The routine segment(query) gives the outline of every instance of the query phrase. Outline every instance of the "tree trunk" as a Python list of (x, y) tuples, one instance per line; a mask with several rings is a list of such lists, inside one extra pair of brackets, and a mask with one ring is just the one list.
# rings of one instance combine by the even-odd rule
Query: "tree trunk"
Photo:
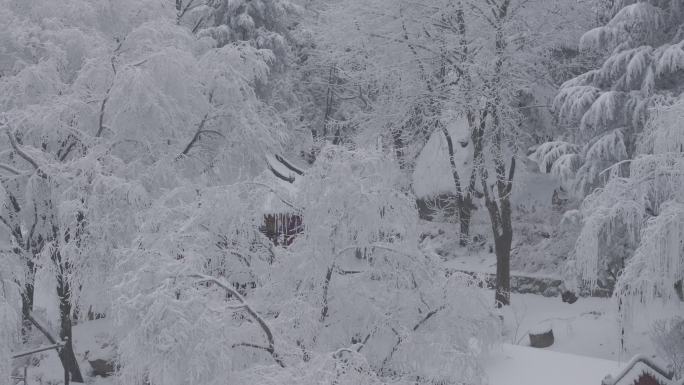
[(456, 193), (457, 209), (460, 227), (459, 242), (460, 246), (466, 246), (469, 241), (469, 232), (473, 206), (471, 193), (464, 194), (460, 178), (455, 160), (455, 151), (452, 138), (446, 127), (438, 122), (436, 123), (441, 126), (442, 132), (446, 140), (453, 181), (455, 185)]
[(64, 370), (65, 385), (68, 385), (70, 379), (74, 382), (84, 383), (83, 378), (80, 371), (78, 363), (73, 350), (73, 346), (71, 312), (71, 308), (69, 288), (68, 284), (65, 280), (64, 276), (60, 274), (58, 278), (57, 294), (60, 301), (60, 338), (65, 341), (65, 345), (59, 352), (59, 356), (63, 366)]
[(512, 233), (504, 230), (504, 234), (495, 238), (495, 251), (497, 260), (496, 269), (496, 277), (495, 300), (496, 306), (499, 307), (510, 305), (510, 255), (512, 240)]
[(459, 209), (459, 220), (460, 228), (459, 241), (459, 245), (463, 247), (468, 245), (469, 241), (470, 224), (472, 215), (472, 199), (469, 195), (461, 204), (458, 209)]
[(27, 283), (24, 287), (24, 291), (21, 295), (22, 301), (22, 336), (24, 344), (29, 341), (31, 328), (31, 323), (29, 320), (29, 316), (33, 310), (33, 301), (34, 293), (33, 284)]

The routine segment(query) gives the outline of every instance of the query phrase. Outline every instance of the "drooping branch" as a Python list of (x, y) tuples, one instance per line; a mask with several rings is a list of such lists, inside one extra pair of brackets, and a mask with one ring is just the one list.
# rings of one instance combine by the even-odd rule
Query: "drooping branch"
[(279, 155), (275, 155), (276, 160), (277, 160), (284, 165), (289, 169), (294, 172), (300, 176), (304, 174), (304, 172), (300, 169), (291, 164), (291, 163), (281, 156)]
[(281, 173), (277, 170), (267, 161), (267, 166), (270, 171), (277, 177), (280, 179), (289, 183), (293, 183), (296, 179), (292, 176), (286, 176)]
[[(98, 130), (95, 136), (96, 138), (101, 136), (105, 128), (104, 123), (104, 116), (106, 108), (107, 102), (108, 102), (111, 90), (113, 87), (114, 79), (107, 89), (104, 97), (101, 103), (98, 120)], [(110, 59), (111, 67), (115, 77), (117, 73), (115, 62), (121, 47), (125, 38), (118, 44)]]
[(111, 89), (111, 87), (107, 90), (106, 94), (101, 103), (99, 114), (98, 123), (98, 130), (95, 135), (95, 137), (100, 137), (104, 130), (104, 115), (107, 103), (109, 98), (109, 94)]
[(412, 330), (415, 331), (426, 322), (440, 311), (445, 309), (447, 305), (443, 305), (427, 313), (425, 317), (420, 320), (413, 328)]
[(260, 347), (259, 345), (251, 344), (240, 344), (238, 345), (260, 348), (270, 353), (273, 358), (281, 367), (285, 367), (285, 364), (275, 351), (274, 337), (270, 327), (264, 319), (249, 304), (239, 293), (228, 284), (217, 278), (201, 274), (192, 274), (187, 277), (197, 279), (201, 282), (213, 283), (226, 291), (230, 296), (234, 298), (243, 306), (245, 311), (258, 323), (265, 335), (268, 343), (268, 347)]
[(203, 131), (203, 129), (208, 117), (208, 113), (204, 115), (204, 116), (200, 122), (198, 128), (193, 137), (190, 141), (186, 146), (177, 159), (183, 156), (186, 156), (195, 144), (199, 139)]

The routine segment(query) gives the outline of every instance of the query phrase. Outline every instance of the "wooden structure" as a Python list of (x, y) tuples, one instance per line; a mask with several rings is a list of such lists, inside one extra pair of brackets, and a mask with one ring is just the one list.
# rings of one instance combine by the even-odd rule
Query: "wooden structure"
[(608, 375), (602, 380), (602, 385), (684, 385), (684, 380), (675, 381), (673, 372), (664, 369), (654, 360), (645, 356), (637, 355), (628, 362), (621, 372), (614, 376)]
[(264, 222), (260, 229), (264, 235), (270, 239), (275, 246), (289, 246), (294, 240), (296, 235), (302, 232), (302, 219), (300, 215), (292, 213), (281, 213), (279, 214), (268, 214), (264, 215)]
[[(290, 245), (294, 241), (295, 237), (303, 231), (303, 227), (302, 218), (295, 208), (282, 203), (285, 201), (278, 202), (279, 198), (271, 197), (266, 205), (264, 215), (264, 220), (259, 230), (277, 246), (285, 247)], [(267, 167), (275, 178), (277, 186), (279, 182), (283, 191), (287, 191), (296, 192), (295, 182), (301, 180), (304, 175), (304, 171), (294, 165), (289, 161), (280, 155), (266, 156), (266, 161)]]

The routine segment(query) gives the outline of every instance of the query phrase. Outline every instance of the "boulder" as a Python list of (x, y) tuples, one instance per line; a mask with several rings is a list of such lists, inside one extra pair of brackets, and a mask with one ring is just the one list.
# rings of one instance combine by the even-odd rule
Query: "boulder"
[(95, 334), (93, 340), (88, 341), (89, 343), (88, 350), (86, 350), (84, 359), (87, 359), (92, 369), (91, 374), (94, 376), (99, 376), (106, 377), (112, 375), (115, 371), (115, 366), (116, 348), (112, 341), (112, 337), (106, 332)]
[(90, 360), (88, 361), (93, 370), (92, 371), (92, 376), (99, 376), (106, 377), (114, 373), (114, 364), (112, 361), (99, 358), (98, 359)]
[(561, 295), (562, 301), (567, 303), (572, 304), (576, 302), (578, 298), (576, 294), (570, 291), (566, 290)]

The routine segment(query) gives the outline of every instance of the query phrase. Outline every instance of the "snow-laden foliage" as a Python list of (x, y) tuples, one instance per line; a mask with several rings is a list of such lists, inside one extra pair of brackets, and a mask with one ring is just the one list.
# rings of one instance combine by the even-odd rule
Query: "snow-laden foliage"
[(547, 142), (537, 147), (530, 157), (533, 160), (539, 165), (539, 170), (542, 172), (550, 172), (554, 164), (562, 157), (569, 155), (576, 154), (578, 150), (577, 146), (567, 142), (558, 141), (554, 142)]
[(363, 354), (373, 370), (380, 375), (411, 379), (427, 383), (431, 381), (462, 381), (479, 378), (479, 357), (486, 352), (498, 327), (481, 293), (477, 293), (475, 282), (458, 276), (445, 279), (430, 256), (424, 255), (417, 249), (416, 214), (413, 198), (395, 187), (401, 174), (393, 160), (381, 152), (351, 151), (333, 147), (324, 147), (314, 167), (308, 170), (307, 178), (298, 195), (301, 201), (305, 232), (292, 246), (284, 267), (289, 274), (299, 274), (300, 279), (296, 283), (297, 301), (286, 306), (274, 327), (281, 328), (294, 322), (298, 326), (294, 335), (292, 330), (282, 334), (302, 349), (305, 356), (358, 344), (354, 349)]
[[(278, 200), (286, 195), (262, 182), (246, 182), (203, 189), (188, 187), (170, 192), (139, 215), (141, 233), (132, 243), (133, 247), (116, 251), (116, 265), (110, 279), (115, 299), (112, 311), (116, 317), (120, 369), (119, 378), (126, 383), (224, 383), (231, 372), (237, 382), (258, 378), (258, 382), (305, 383), (323, 378), (338, 378), (341, 383), (379, 383), (387, 376), (422, 382), (476, 380), (481, 377), (480, 358), (496, 340), (498, 325), (474, 280), (456, 275), (446, 280), (434, 261), (417, 250), (413, 199), (394, 187), (400, 170), (382, 153), (326, 147), (298, 187), (297, 202), (286, 202), (303, 217), (304, 231), (287, 250), (271, 248), (258, 230), (264, 196), (276, 192)], [(220, 283), (235, 290), (227, 296)]]
[[(257, 88), (268, 84), (276, 52), (247, 40), (217, 40), (177, 23), (172, 3), (157, 1), (73, 1), (62, 2), (0, 1), (2, 24), (12, 28), (3, 29), (0, 111), (2, 134), (2, 222), (4, 227), (2, 283), (2, 366), (18, 337), (17, 316), (46, 308), (60, 338), (70, 338), (67, 350), (71, 350), (71, 322), (98, 315), (134, 322), (125, 326), (132, 339), (121, 336), (118, 353), (129, 369), (121, 369), (122, 381), (130, 383), (152, 377), (156, 383), (168, 383), (163, 370), (156, 372), (135, 354), (141, 352), (152, 361), (160, 356), (135, 343), (149, 336), (151, 322), (165, 325), (155, 306), (134, 321), (125, 312), (127, 295), (152, 302), (170, 292), (146, 292), (129, 274), (137, 269), (129, 261), (147, 262), (141, 255), (167, 256), (172, 262), (187, 249), (192, 272), (211, 272), (222, 276), (240, 264), (223, 263), (215, 255), (240, 250), (248, 241), (236, 245), (231, 235), (239, 226), (212, 227), (209, 219), (218, 216), (217, 202), (239, 201), (247, 194), (226, 188), (223, 195), (208, 186), (251, 180), (263, 167), (263, 155), (277, 149), (287, 133), (278, 113), (257, 95)], [(215, 356), (213, 372), (191, 356), (172, 376), (183, 382), (185, 372), (207, 384), (231, 372), (230, 361), (218, 345), (202, 357)], [(178, 323), (175, 338), (185, 333), (195, 339), (203, 329), (222, 332), (217, 322), (227, 313), (208, 310), (205, 322)], [(192, 228), (211, 226), (204, 237), (171, 226), (189, 218), (196, 219)], [(255, 210), (246, 232), (238, 231), (244, 238), (256, 234), (262, 211)], [(159, 247), (148, 246), (153, 236), (174, 240)], [(158, 257), (159, 273), (179, 274)], [(192, 200), (206, 187), (209, 201)], [(123, 281), (139, 293), (118, 289)], [(202, 295), (193, 298), (192, 306), (202, 306)], [(247, 218), (243, 211), (228, 219)], [(262, 245), (255, 253), (270, 249)], [(188, 291), (198, 287), (190, 281)], [(183, 308), (196, 316), (198, 311)], [(213, 212), (199, 209), (213, 207)]]
[[(615, 13), (612, 19), (605, 25), (591, 30), (583, 35), (580, 41), (580, 46), (585, 49), (597, 49), (619, 47), (626, 47), (652, 43), (666, 26), (666, 10), (658, 6), (658, 2), (639, 1), (628, 5), (618, 1), (614, 6)], [(675, 11), (679, 11), (678, 0), (670, 2)], [(674, 14), (668, 17), (676, 17)]]
[(632, 301), (647, 303), (656, 298), (666, 301), (679, 301), (676, 285), (684, 276), (683, 244), (684, 234), (684, 179), (682, 173), (684, 166), (684, 138), (683, 134), (684, 100), (681, 99), (671, 106), (659, 106), (640, 141), (638, 156), (629, 162), (629, 177), (612, 177), (604, 188), (597, 190), (586, 198), (582, 206), (583, 226), (575, 247), (576, 260), (579, 273), (589, 282), (605, 279), (602, 275), (608, 273), (616, 283), (616, 295), (628, 308)]
[(300, 10), (293, 2), (286, 0), (223, 0), (217, 1), (195, 0), (180, 0), (176, 2), (177, 15), (179, 22), (194, 30), (200, 30), (200, 36), (211, 36), (221, 45), (234, 41), (253, 41), (258, 48), (269, 49), (285, 56), (287, 52), (289, 28), (293, 18)]
[[(612, 2), (612, 8), (608, 11), (611, 18), (607, 23), (584, 34), (579, 44), (583, 50), (606, 57), (601, 66), (564, 83), (553, 103), (553, 107), (561, 123), (570, 129), (561, 139), (572, 141), (582, 148), (580, 153), (582, 166), (575, 167), (568, 162), (554, 166), (562, 175), (575, 174), (575, 178), (563, 182), (581, 194), (590, 193), (594, 188), (604, 185), (608, 179), (598, 177), (597, 173), (612, 165), (635, 156), (637, 138), (648, 119), (648, 110), (657, 104), (668, 104), (684, 90), (681, 80), (684, 61), (683, 38), (681, 32), (684, 8), (680, 0), (664, 1), (622, 1)], [(599, 139), (618, 129), (622, 133), (624, 145), (615, 146), (616, 141)], [(598, 152), (602, 157), (593, 156)]]

